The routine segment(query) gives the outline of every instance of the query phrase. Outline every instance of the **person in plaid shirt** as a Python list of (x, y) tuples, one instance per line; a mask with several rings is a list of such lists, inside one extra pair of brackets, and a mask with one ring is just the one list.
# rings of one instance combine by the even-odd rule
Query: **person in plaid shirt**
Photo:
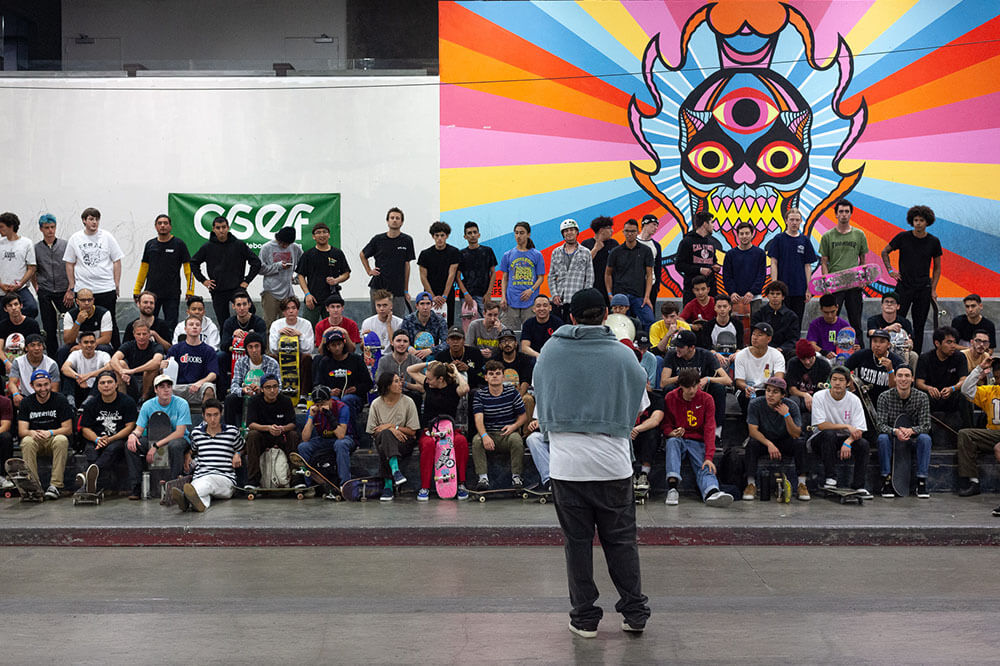
[[(931, 449), (931, 424), (929, 398), (927, 394), (913, 387), (914, 376), (911, 368), (904, 364), (895, 369), (895, 388), (884, 390), (878, 397), (876, 412), (877, 443), (882, 477), (881, 497), (896, 497), (890, 479), (892, 454), (894, 438), (913, 443), (916, 448), (917, 460), (917, 497), (929, 498), (927, 487)], [(912, 427), (895, 427), (897, 418), (904, 414), (909, 415)]]
[(550, 261), (549, 286), (552, 304), (556, 315), (563, 321), (569, 322), (569, 305), (573, 295), (580, 290), (591, 286), (594, 282), (592, 258), (589, 252), (581, 252), (581, 246), (577, 243), (578, 225), (574, 219), (565, 219), (560, 226), (560, 231), (565, 243), (552, 251)]

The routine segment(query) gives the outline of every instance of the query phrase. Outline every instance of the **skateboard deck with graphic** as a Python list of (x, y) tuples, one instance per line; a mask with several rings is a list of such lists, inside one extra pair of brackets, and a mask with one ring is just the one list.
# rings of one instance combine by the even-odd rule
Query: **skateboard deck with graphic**
[(292, 401), (293, 405), (298, 403), (301, 392), (299, 357), (300, 346), (298, 337), (281, 335), (279, 339), (277, 352), (281, 379), (281, 392), (289, 397)]
[(378, 477), (364, 477), (360, 478), (351, 479), (344, 483), (341, 488), (341, 493), (345, 500), (365, 502), (371, 499), (377, 499), (380, 497), (384, 484), (383, 480)]
[(456, 472), (457, 468), (454, 447), (454, 428), (452, 420), (446, 417), (438, 417), (432, 423), (427, 433), (435, 440), (434, 477), (437, 496), (443, 499), (450, 499), (456, 497), (458, 484)]
[(376, 378), (376, 372), (382, 353), (382, 343), (376, 332), (370, 331), (363, 336), (363, 356), (365, 364), (369, 371), (373, 383), (368, 395), (368, 400), (369, 406), (378, 395), (375, 382)]
[[(891, 476), (891, 484), (896, 494), (902, 497), (906, 497), (910, 494), (912, 457), (914, 442), (910, 440), (901, 440), (896, 437), (892, 437), (893, 444)], [(899, 414), (894, 424), (894, 428), (912, 427), (912, 421), (908, 414)]]
[(854, 288), (867, 286), (881, 278), (881, 269), (878, 264), (868, 263), (832, 273), (825, 273), (817, 272), (810, 278), (809, 289), (812, 294), (818, 296)]
[(837, 331), (835, 339), (835, 363), (839, 365), (843, 364), (851, 354), (857, 340), (856, 332), (854, 328), (848, 326)]
[(231, 362), (229, 377), (233, 376), (235, 366), (239, 359), (246, 356), (245, 341), (246, 331), (239, 329), (234, 333), (230, 348)]

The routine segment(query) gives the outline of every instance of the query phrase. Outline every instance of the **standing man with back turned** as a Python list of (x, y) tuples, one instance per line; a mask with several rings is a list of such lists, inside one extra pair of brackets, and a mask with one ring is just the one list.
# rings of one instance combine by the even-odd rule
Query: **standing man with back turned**
[[(650, 614), (646, 596), (642, 594), (632, 479), (631, 430), (639, 413), (648, 402), (645, 389), (647, 376), (630, 349), (618, 342), (610, 329), (601, 325), (608, 313), (603, 294), (595, 289), (582, 289), (572, 297), (570, 309), (573, 326), (564, 326), (555, 332), (541, 353), (533, 374), (540, 430), (550, 438), (550, 472), (557, 515), (565, 537), (565, 551), (571, 603), (569, 630), (582, 637), (594, 638), (604, 611), (594, 604), (599, 594), (593, 580), (592, 543), (596, 527), (611, 578), (621, 597), (614, 608), (623, 615), (622, 631), (642, 633)], [(579, 363), (580, 358), (590, 359), (590, 364)], [(592, 367), (603, 369), (595, 374)]]

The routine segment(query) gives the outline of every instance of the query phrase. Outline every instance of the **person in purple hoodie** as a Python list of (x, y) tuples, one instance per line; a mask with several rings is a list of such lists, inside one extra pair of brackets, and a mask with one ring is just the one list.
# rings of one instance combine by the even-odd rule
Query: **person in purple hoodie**
[(826, 294), (821, 297), (819, 301), (821, 316), (816, 318), (811, 321), (807, 331), (806, 339), (814, 344), (817, 351), (830, 360), (836, 357), (836, 346), (835, 342), (837, 334), (841, 329), (849, 327), (849, 323), (837, 315), (839, 309), (834, 294)]

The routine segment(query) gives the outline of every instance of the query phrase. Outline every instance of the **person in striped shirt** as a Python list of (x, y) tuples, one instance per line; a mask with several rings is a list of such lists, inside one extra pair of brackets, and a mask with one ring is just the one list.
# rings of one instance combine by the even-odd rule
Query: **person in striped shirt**
[(509, 452), (512, 476), (512, 486), (516, 489), (523, 487), (522, 477), (524, 443), (519, 430), (528, 421), (528, 415), (520, 394), (515, 387), (504, 384), (504, 365), (496, 360), (490, 360), (483, 366), (487, 385), (476, 392), (473, 398), (473, 406), (476, 434), (472, 443), (472, 455), (478, 480), (477, 490), (487, 490), (490, 486), (487, 471), (487, 451)]
[(182, 511), (193, 510), (203, 513), (210, 505), (213, 497), (229, 499), (234, 494), (236, 480), (235, 469), (242, 465), (241, 453), (245, 444), (238, 428), (222, 423), (222, 405), (218, 400), (210, 399), (203, 404), (203, 422), (192, 431), (190, 449), (186, 454), (185, 468), (189, 467), (193, 454), (195, 462), (192, 482), (184, 484), (183, 489), (171, 488), (171, 496)]

